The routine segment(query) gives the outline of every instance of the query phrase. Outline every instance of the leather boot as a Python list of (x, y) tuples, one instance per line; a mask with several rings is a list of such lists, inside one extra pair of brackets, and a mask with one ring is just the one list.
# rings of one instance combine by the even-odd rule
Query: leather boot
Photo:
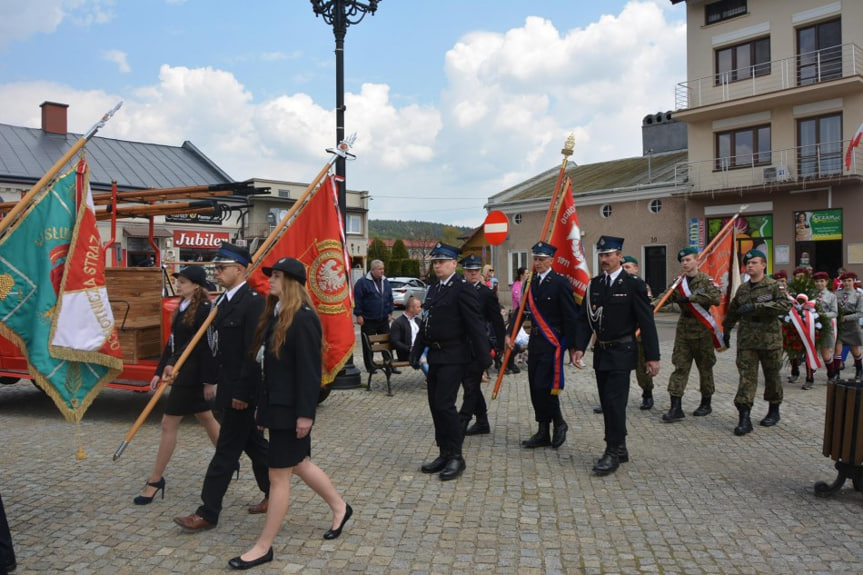
[(540, 422), (538, 432), (529, 438), (529, 439), (522, 441), (522, 446), (526, 448), (534, 448), (551, 446), (550, 429), (550, 422)]
[(466, 467), (465, 461), (460, 453), (451, 455), (444, 468), (439, 474), (439, 478), (443, 481), (451, 480), (457, 478), (463, 472)]
[(650, 410), (654, 405), (654, 401), (652, 391), (644, 391), (642, 395), (642, 402), (639, 408), (642, 410)]
[(618, 469), (620, 461), (617, 446), (608, 446), (602, 456), (592, 470), (597, 476), (604, 476), (612, 473)]
[(421, 471), (428, 474), (441, 472), (446, 466), (450, 458), (448, 454), (443, 450), (441, 450), (440, 455), (430, 462), (426, 463), (421, 466)]
[(558, 449), (565, 441), (568, 428), (568, 424), (562, 418), (558, 421), (555, 421), (553, 427), (553, 432), (551, 444), (552, 448)]
[(859, 359), (855, 359), (854, 363), (855, 365), (855, 379), (859, 380), (863, 378), (863, 360)]
[(770, 427), (776, 425), (780, 421), (779, 404), (775, 404), (771, 403), (769, 407), (768, 414), (761, 420), (760, 425), (766, 427)]
[(486, 414), (481, 416), (478, 415), (474, 424), (466, 428), (465, 433), (468, 436), (484, 434), (490, 434), (490, 425)]
[(666, 422), (673, 422), (681, 420), (686, 417), (682, 409), (682, 397), (671, 396), (671, 406), (668, 412), (662, 416), (662, 420)]
[(704, 416), (708, 415), (712, 413), (711, 402), (711, 396), (702, 395), (701, 402), (698, 408), (693, 412), (693, 416)]
[(737, 406), (739, 413), (739, 420), (738, 424), (734, 429), (734, 434), (738, 436), (742, 436), (754, 430), (750, 418), (750, 408), (740, 405)]

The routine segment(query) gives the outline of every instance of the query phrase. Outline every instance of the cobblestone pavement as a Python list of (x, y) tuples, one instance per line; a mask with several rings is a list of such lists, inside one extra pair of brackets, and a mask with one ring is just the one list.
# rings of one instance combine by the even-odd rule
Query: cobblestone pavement
[[(420, 463), (436, 455), (423, 378), (411, 369), (393, 377), (394, 397), (386, 397), (383, 375), (375, 376), (372, 390), (335, 390), (320, 407), (313, 433), (313, 456), (356, 510), (342, 537), (330, 542), (321, 538), (331, 521), (327, 506), (295, 478), (291, 509), (274, 547), (275, 562), (255, 569), (257, 573), (347, 573), (416, 574), (439, 573), (858, 573), (863, 555), (863, 496), (848, 485), (831, 499), (815, 498), (812, 484), (836, 478), (831, 460), (821, 455), (826, 377), (820, 373), (811, 392), (786, 384), (781, 424), (771, 430), (756, 425), (768, 408), (759, 397), (753, 412), (755, 432), (739, 439), (732, 434), (737, 414), (732, 404), (737, 379), (732, 352), (719, 356), (712, 416), (696, 418), (689, 415), (699, 402), (695, 374), (684, 398), (686, 420), (668, 425), (659, 420), (669, 401), (665, 388), (670, 370), (673, 320), (660, 321), (663, 357), (654, 410), (639, 411), (640, 391), (633, 381), (628, 420), (631, 461), (607, 478), (594, 477), (589, 470), (603, 449), (601, 416), (591, 413), (598, 401), (592, 372), (567, 368), (567, 386), (561, 402), (570, 427), (567, 443), (559, 449), (524, 450), (518, 443), (534, 431), (525, 373), (505, 378), (499, 398), (489, 402), (492, 434), (465, 439), (466, 472), (458, 480), (444, 483), (419, 471)], [(246, 514), (245, 507), (260, 500), (247, 458), (239, 479), (230, 486), (218, 529), (198, 534), (183, 534), (171, 518), (195, 511), (204, 473), (213, 449), (192, 417), (181, 427), (178, 448), (166, 473), (167, 495), (144, 507), (131, 505), (152, 466), (159, 435), (158, 415), (152, 415), (118, 462), (111, 456), (148, 399), (148, 395), (107, 389), (89, 410), (81, 427), (88, 459), (77, 461), (75, 430), (31, 384), (22, 382), (0, 389), (0, 425), (3, 447), (0, 457), (0, 485), (12, 529), (20, 573), (178, 574), (228, 572), (227, 560), (249, 548), (260, 531), (264, 517)]]

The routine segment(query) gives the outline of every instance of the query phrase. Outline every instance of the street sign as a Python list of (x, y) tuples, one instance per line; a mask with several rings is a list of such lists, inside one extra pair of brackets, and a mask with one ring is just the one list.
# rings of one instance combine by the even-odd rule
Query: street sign
[(492, 211), (487, 216), (484, 222), (483, 231), (485, 237), (489, 244), (494, 245), (499, 245), (504, 242), (508, 234), (508, 230), (509, 224), (507, 216), (501, 211)]

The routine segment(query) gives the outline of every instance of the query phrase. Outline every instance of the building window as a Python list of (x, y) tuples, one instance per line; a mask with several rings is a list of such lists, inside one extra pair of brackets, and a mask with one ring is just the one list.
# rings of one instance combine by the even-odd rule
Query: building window
[(530, 267), (528, 260), (528, 252), (524, 251), (511, 251), (509, 254), (509, 264), (508, 277), (510, 286), (517, 278), (517, 272), (518, 268), (523, 267), (529, 269)]
[(612, 214), (612, 206), (609, 204), (603, 204), (600, 209), (600, 213), (601, 217), (605, 218), (609, 218)]
[(842, 174), (842, 114), (832, 114), (813, 118), (802, 119), (798, 121), (798, 143), (799, 147), (798, 170), (800, 177), (809, 177)]
[(513, 215), (513, 220), (515, 224), (519, 224), (522, 223), (522, 215), (521, 213), (517, 213)]
[(836, 19), (797, 30), (798, 85), (805, 85), (834, 79), (842, 77), (841, 19)]
[(662, 208), (662, 203), (660, 199), (651, 200), (648, 206), (650, 213), (656, 214), (660, 212)]
[(705, 7), (706, 25), (712, 24), (736, 17), (747, 13), (747, 0), (722, 0), (709, 4)]
[(286, 189), (278, 189), (278, 197), (283, 198), (290, 198), (290, 190)]
[(720, 133), (716, 133), (716, 170), (722, 170), (770, 164), (772, 160), (771, 147), (771, 127), (767, 125)]
[(346, 234), (355, 234), (359, 235), (362, 234), (362, 216), (355, 214), (346, 214)]
[(771, 71), (770, 56), (770, 38), (767, 37), (716, 50), (715, 55), (716, 85), (720, 85), (761, 76), (769, 75)]

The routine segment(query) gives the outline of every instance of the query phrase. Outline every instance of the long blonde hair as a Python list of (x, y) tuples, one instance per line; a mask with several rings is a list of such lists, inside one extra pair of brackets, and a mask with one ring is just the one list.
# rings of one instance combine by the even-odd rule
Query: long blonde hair
[(274, 355), (279, 359), (281, 349), (284, 345), (287, 332), (293, 322), (295, 315), (303, 305), (307, 305), (313, 313), (317, 314), (310, 296), (304, 285), (284, 274), (281, 284), (281, 292), (278, 296), (268, 295), (265, 309), (259, 320), (256, 330), (253, 350), (257, 350), (263, 342), (264, 335), (277, 303), (280, 303), (278, 319), (270, 340)]

